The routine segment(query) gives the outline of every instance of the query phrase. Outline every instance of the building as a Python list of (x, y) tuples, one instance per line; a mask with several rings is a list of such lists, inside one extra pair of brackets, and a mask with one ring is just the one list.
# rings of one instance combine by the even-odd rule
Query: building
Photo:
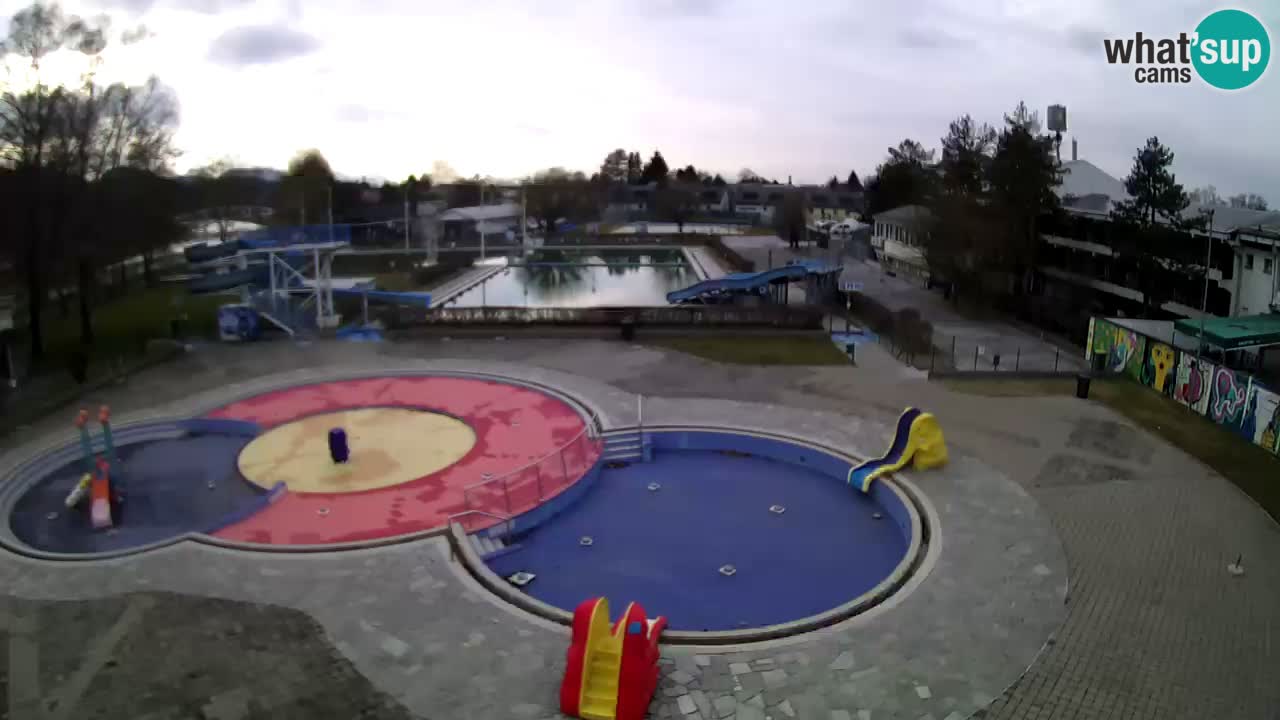
[[(1280, 233), (1280, 212), (1193, 203), (1182, 214), (1186, 220), (1212, 217), (1212, 223), (1204, 228), (1170, 236), (1150, 251), (1167, 264), (1175, 264), (1187, 271), (1160, 290), (1165, 298), (1157, 309), (1168, 319), (1198, 317), (1203, 306), (1209, 315), (1234, 316), (1269, 312), (1277, 301), (1277, 274), (1280, 270), (1277, 244)], [(1092, 313), (1148, 314), (1151, 309), (1144, 306), (1139, 268), (1117, 251), (1115, 227), (1110, 215), (1117, 203), (1129, 197), (1122, 182), (1087, 161), (1075, 160), (1063, 164), (1065, 175), (1059, 191), (1066, 217), (1043, 228), (1039, 269), (1045, 280), (1044, 293), (1052, 299)]]
[(459, 244), (470, 245), (479, 244), (483, 235), (484, 242), (496, 244), (520, 242), (522, 235), (520, 227), (523, 215), (521, 204), (508, 202), (499, 204), (452, 208), (439, 214), (439, 219), (442, 225), (442, 242), (446, 244)]
[(926, 207), (918, 205), (906, 205), (874, 215), (870, 241), (872, 249), (884, 269), (918, 281), (923, 285), (928, 285), (930, 274), (923, 252), (923, 245), (933, 219), (932, 213)]

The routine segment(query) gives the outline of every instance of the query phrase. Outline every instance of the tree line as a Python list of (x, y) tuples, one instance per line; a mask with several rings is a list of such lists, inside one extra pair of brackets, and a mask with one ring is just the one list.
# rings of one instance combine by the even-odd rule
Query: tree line
[[(138, 86), (97, 82), (109, 36), (106, 27), (64, 12), (55, 4), (36, 3), (15, 13), (0, 46), (0, 57), (12, 70), (0, 96), (0, 254), (23, 280), (33, 366), (44, 360), (43, 309), (51, 294), (71, 285), (76, 291), (82, 344), (94, 343), (93, 308), (99, 270), (130, 258), (140, 258), (146, 278), (151, 280), (153, 252), (181, 236), (176, 220), (179, 189), (166, 175), (176, 152), (171, 138), (179, 120), (176, 96), (155, 77)], [(59, 50), (79, 54), (84, 63), (78, 84), (68, 85), (48, 79), (44, 63)]]
[[(891, 149), (866, 184), (867, 218), (906, 204), (927, 207), (929, 219), (917, 234), (932, 278), (949, 286), (956, 296), (1021, 295), (1030, 291), (1036, 280), (1043, 225), (1062, 226), (1065, 206), (1077, 200), (1058, 193), (1066, 171), (1057, 157), (1054, 137), (1042, 131), (1038, 116), (1020, 102), (1005, 118), (998, 129), (965, 114), (951, 122), (937, 152), (908, 137)], [(1111, 205), (1106, 230), (1118, 260), (1136, 269), (1136, 280), (1148, 306), (1158, 306), (1167, 295), (1171, 280), (1202, 272), (1203, 261), (1195, 262), (1185, 252), (1192, 230), (1203, 229), (1208, 218), (1201, 215), (1186, 216), (1192, 198), (1172, 173), (1174, 154), (1154, 136), (1136, 151), (1132, 168), (1123, 182), (1129, 197)], [(1265, 206), (1261, 198), (1244, 196), (1237, 202)]]

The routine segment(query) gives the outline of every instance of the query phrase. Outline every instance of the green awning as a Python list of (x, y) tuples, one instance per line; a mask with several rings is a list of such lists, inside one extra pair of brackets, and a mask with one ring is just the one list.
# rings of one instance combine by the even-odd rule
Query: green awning
[[(1227, 350), (1280, 344), (1280, 312), (1257, 315), (1225, 318), (1217, 317), (1204, 318), (1204, 341), (1211, 345)], [(1175, 322), (1175, 330), (1179, 333), (1199, 338), (1201, 326), (1201, 319), (1183, 319)]]

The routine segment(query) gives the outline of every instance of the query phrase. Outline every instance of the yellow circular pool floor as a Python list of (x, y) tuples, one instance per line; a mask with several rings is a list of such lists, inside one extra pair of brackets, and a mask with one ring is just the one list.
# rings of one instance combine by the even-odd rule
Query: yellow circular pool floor
[[(256, 438), (241, 451), (238, 460), (239, 470), (247, 480), (268, 489), (282, 480), (291, 492), (314, 493), (339, 493), (364, 491), (393, 486), (419, 478), (447, 467), (464, 457), (476, 442), (476, 434), (466, 423), (447, 415), (404, 408), (361, 408), (313, 415), (275, 427)], [(351, 453), (348, 462), (339, 464), (331, 461), (327, 435), (332, 428), (344, 428)]]

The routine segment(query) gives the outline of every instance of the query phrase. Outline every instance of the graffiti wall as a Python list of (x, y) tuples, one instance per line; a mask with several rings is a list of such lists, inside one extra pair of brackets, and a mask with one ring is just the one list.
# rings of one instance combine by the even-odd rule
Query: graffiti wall
[(1256, 444), (1276, 452), (1280, 452), (1278, 445), (1280, 438), (1280, 396), (1267, 389), (1257, 382), (1252, 382), (1249, 388), (1248, 395), (1242, 413), (1242, 420), (1238, 433)]
[(1218, 367), (1211, 372), (1210, 392), (1207, 416), (1218, 424), (1234, 427), (1240, 426), (1243, 417), (1245, 404), (1249, 391), (1250, 376), (1222, 367)]
[(1272, 452), (1280, 454), (1280, 395), (1268, 389), (1249, 375), (1202, 361), (1192, 353), (1184, 353), (1167, 344), (1115, 325), (1100, 318), (1091, 319), (1088, 350), (1104, 355), (1103, 366), (1107, 372), (1126, 374), (1143, 384)]
[(1104, 369), (1109, 372), (1125, 372), (1136, 380), (1141, 376), (1144, 357), (1145, 337), (1107, 322), (1099, 320), (1094, 324), (1091, 345), (1095, 354), (1105, 355)]
[(1183, 353), (1178, 364), (1176, 385), (1174, 399), (1200, 414), (1205, 414), (1209, 404), (1210, 386), (1213, 370), (1213, 365), (1198, 359), (1194, 355)]
[(1155, 391), (1173, 398), (1179, 357), (1177, 351), (1165, 344), (1148, 339), (1147, 343), (1148, 347), (1141, 382)]

